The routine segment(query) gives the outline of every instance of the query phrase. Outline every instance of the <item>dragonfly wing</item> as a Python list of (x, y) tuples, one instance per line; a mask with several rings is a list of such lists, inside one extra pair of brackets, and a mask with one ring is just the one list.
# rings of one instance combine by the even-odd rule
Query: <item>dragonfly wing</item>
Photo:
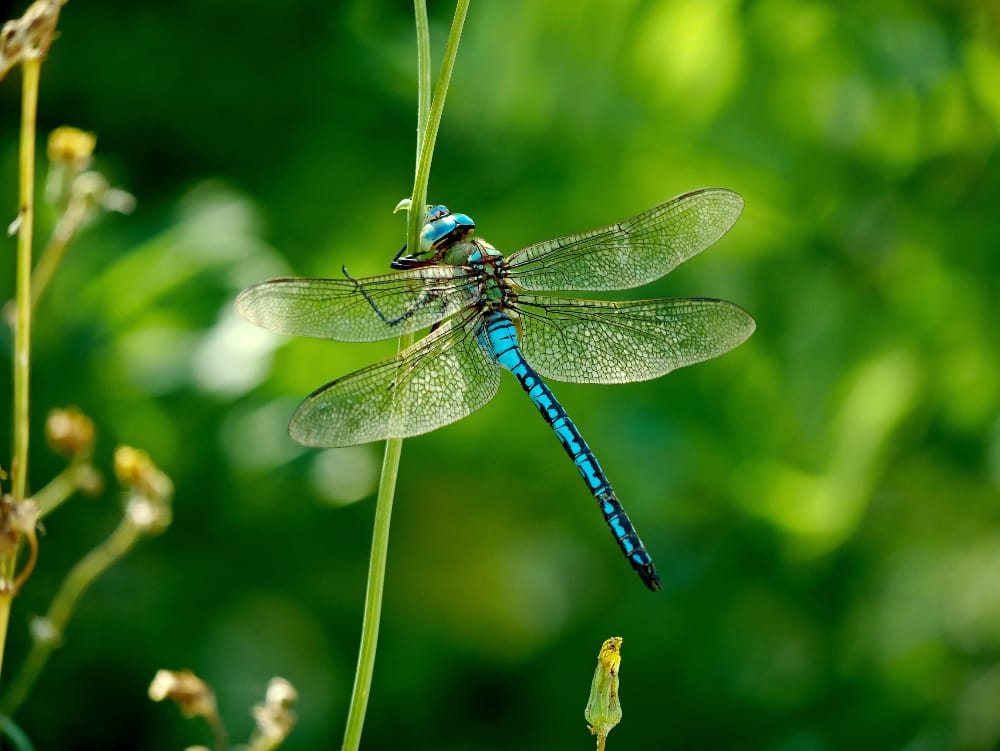
[(516, 307), (520, 322), (523, 352), (527, 360), (542, 376), (561, 381), (584, 383), (618, 383), (642, 381), (659, 377), (675, 369), (721, 355), (745, 341), (755, 329), (754, 319), (737, 305), (714, 299), (688, 298), (617, 302), (558, 299), (520, 295)]
[(536, 291), (553, 290), (571, 290), (592, 291), (625, 289), (640, 286), (660, 278), (681, 263), (715, 243), (731, 228), (743, 209), (743, 199), (736, 193), (722, 188), (706, 188), (679, 196), (626, 220), (598, 230), (562, 237), (526, 247), (508, 256), (509, 279), (523, 289)]
[(291, 420), (289, 431), (294, 440), (308, 446), (341, 447), (394, 438), (403, 438), (424, 433), (459, 420), (485, 405), (496, 394), (501, 376), (496, 365), (487, 359), (474, 334), (479, 322), (478, 316), (471, 312), (450, 320), (441, 327), (399, 354), (338, 379), (318, 389), (301, 404)]
[(428, 327), (474, 302), (476, 290), (470, 283), (468, 273), (460, 267), (442, 265), (359, 279), (275, 278), (254, 285), (242, 291), (236, 301), (237, 310), (250, 322), (280, 333), (348, 341), (371, 341), (390, 338)]

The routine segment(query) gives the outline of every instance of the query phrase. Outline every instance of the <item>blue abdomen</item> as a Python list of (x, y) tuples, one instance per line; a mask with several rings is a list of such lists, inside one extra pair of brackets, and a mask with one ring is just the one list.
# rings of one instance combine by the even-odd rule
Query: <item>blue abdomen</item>
[(629, 518), (614, 493), (595, 456), (562, 406), (547, 385), (524, 359), (519, 346), (516, 327), (512, 320), (502, 312), (494, 310), (484, 314), (484, 325), (477, 334), (479, 343), (493, 361), (513, 374), (546, 421), (552, 428), (564, 449), (573, 461), (596, 501), (619, 546), (646, 586), (653, 590), (660, 589), (660, 582), (651, 559)]

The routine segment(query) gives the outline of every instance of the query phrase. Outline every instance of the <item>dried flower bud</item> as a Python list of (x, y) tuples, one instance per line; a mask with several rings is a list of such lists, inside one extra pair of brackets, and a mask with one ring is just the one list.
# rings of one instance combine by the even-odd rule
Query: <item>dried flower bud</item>
[(280, 677), (271, 678), (264, 698), (267, 704), (279, 706), (289, 706), (298, 700), (298, 692), (289, 681)]
[(96, 144), (96, 135), (70, 126), (61, 126), (52, 131), (49, 137), (47, 150), (49, 162), (66, 164), (74, 172), (81, 172), (89, 166)]
[(64, 409), (54, 409), (49, 412), (45, 426), (46, 438), (51, 448), (58, 453), (72, 456), (89, 455), (93, 448), (95, 437), (95, 427), (93, 421), (77, 408), (72, 406)]
[(291, 683), (284, 678), (276, 677), (269, 682), (264, 703), (255, 705), (253, 711), (256, 727), (254, 737), (251, 742), (251, 747), (273, 748), (285, 740), (293, 728), (297, 718), (290, 706), (298, 699), (297, 691)]
[(142, 533), (150, 535), (162, 533), (168, 528), (172, 520), (172, 511), (168, 503), (152, 500), (140, 494), (132, 494), (127, 501), (125, 513), (130, 522)]
[(125, 512), (126, 520), (142, 534), (158, 534), (168, 527), (172, 519), (171, 503), (173, 492), (173, 485), (169, 477), (157, 468), (146, 452), (127, 446), (118, 446), (114, 456), (114, 471), (120, 483), (128, 491)]
[(137, 202), (133, 195), (122, 189), (111, 187), (106, 177), (97, 171), (89, 170), (96, 143), (96, 135), (73, 127), (62, 126), (51, 132), (48, 143), (49, 169), (45, 186), (45, 201), (60, 208), (61, 216), (55, 235), (67, 243), (79, 229), (101, 212), (132, 213)]
[(173, 486), (170, 480), (152, 461), (147, 452), (127, 446), (119, 446), (116, 450), (114, 456), (114, 472), (121, 485), (153, 501), (168, 501), (173, 494)]
[(36, 0), (27, 10), (21, 20), (21, 24), (24, 36), (25, 46), (23, 54), (26, 59), (40, 59), (46, 54), (51, 44), (57, 23), (60, 9), (65, 0)]
[(189, 718), (199, 716), (213, 720), (217, 717), (216, 700), (213, 692), (207, 684), (190, 671), (171, 671), (160, 669), (156, 674), (148, 689), (148, 695), (154, 702), (169, 699), (177, 704), (184, 716)]
[(609, 732), (621, 721), (622, 713), (618, 696), (621, 637), (612, 637), (604, 642), (599, 653), (597, 667), (594, 674), (590, 695), (585, 714), (591, 733), (605, 739)]
[(60, 9), (67, 0), (37, 0), (27, 10), (21, 18), (7, 21), (0, 31), (0, 80), (11, 67), (30, 59), (41, 59), (46, 53), (52, 41), (57, 23)]

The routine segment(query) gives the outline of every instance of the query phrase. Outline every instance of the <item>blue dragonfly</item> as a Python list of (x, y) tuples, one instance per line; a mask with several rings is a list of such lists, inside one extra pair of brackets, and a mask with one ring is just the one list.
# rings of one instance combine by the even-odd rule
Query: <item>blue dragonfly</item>
[(237, 298), (237, 309), (248, 321), (281, 333), (355, 342), (381, 340), (431, 327), (427, 335), (398, 354), (330, 382), (307, 396), (290, 421), (291, 438), (307, 446), (340, 447), (422, 434), (461, 419), (484, 406), (499, 390), (501, 368), (511, 372), (553, 431), (588, 486), (626, 559), (651, 591), (661, 588), (654, 564), (591, 449), (542, 378), (579, 383), (625, 383), (657, 378), (679, 367), (716, 357), (745, 341), (756, 327), (753, 318), (738, 305), (709, 298), (654, 299), (620, 302), (564, 298), (535, 293), (569, 290), (596, 292), (637, 287), (656, 280), (721, 238), (737, 220), (744, 203), (738, 194), (716, 187), (686, 193), (616, 224), (531, 245), (505, 257), (486, 241), (474, 236), (475, 224), (469, 216), (439, 206), (429, 207), (416, 252), (399, 251), (390, 265), (397, 273), (354, 279), (344, 270), (345, 279), (275, 278), (248, 287)]

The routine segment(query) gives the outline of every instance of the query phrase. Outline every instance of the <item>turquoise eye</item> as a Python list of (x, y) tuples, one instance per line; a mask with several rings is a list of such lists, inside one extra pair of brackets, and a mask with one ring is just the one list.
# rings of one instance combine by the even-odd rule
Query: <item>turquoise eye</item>
[(475, 223), (470, 217), (464, 214), (452, 214), (445, 206), (435, 206), (430, 209), (427, 222), (422, 229), (420, 239), (420, 253), (425, 253), (445, 247), (464, 238), (473, 232), (475, 228)]

